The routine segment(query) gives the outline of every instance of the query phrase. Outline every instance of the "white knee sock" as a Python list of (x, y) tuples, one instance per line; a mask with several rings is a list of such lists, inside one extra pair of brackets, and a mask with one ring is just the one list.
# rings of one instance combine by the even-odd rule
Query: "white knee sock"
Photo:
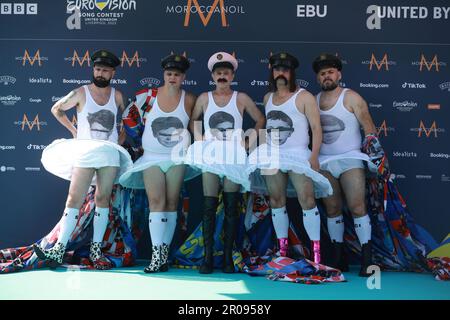
[(165, 212), (165, 216), (167, 219), (167, 224), (165, 232), (163, 238), (163, 242), (168, 245), (170, 246), (171, 243), (173, 238), (174, 233), (176, 228), (177, 218), (177, 213), (178, 212), (175, 211), (171, 212)]
[(369, 216), (366, 214), (365, 216), (357, 218), (354, 217), (354, 222), (355, 230), (361, 245), (368, 243), (369, 240), (371, 240), (371, 224)]
[(343, 215), (339, 215), (339, 216), (331, 218), (329, 217), (328, 216), (327, 221), (328, 231), (332, 242), (333, 241), (334, 241), (338, 243), (343, 243), (344, 229), (344, 220)]
[(272, 219), (277, 238), (279, 239), (284, 238), (288, 238), (289, 220), (288, 216), (285, 205), (284, 207), (278, 208), (272, 208)]
[(150, 212), (149, 217), (149, 227), (152, 244), (154, 246), (158, 246), (162, 245), (165, 231), (166, 231), (167, 221), (167, 219), (165, 215), (165, 212)]
[(320, 239), (320, 215), (318, 210), (316, 206), (314, 208), (307, 210), (303, 210), (303, 223), (306, 231), (311, 241), (319, 241)]
[(109, 208), (104, 208), (96, 207), (94, 216), (93, 227), (93, 242), (102, 242), (103, 240), (104, 234), (108, 224), (109, 218)]
[(78, 220), (79, 214), (79, 209), (66, 207), (64, 211), (63, 217), (60, 222), (60, 231), (57, 243), (60, 243), (66, 246), (74, 229), (75, 229)]

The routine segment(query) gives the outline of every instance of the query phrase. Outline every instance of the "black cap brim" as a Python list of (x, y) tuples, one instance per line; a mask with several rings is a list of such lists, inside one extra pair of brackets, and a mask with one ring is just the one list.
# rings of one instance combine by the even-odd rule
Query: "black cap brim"
[(233, 71), (234, 71), (234, 67), (232, 63), (227, 61), (221, 61), (223, 62), (219, 62), (215, 63), (212, 69), (212, 73), (213, 72), (218, 68), (227, 68), (232, 70)]

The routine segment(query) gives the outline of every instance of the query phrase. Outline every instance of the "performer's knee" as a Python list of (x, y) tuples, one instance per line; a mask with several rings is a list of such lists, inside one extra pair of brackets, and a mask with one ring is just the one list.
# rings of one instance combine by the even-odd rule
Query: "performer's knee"
[(352, 216), (357, 217), (361, 217), (367, 214), (367, 212), (366, 207), (364, 203), (359, 203), (361, 204), (356, 204), (350, 205), (348, 206)]
[(150, 211), (161, 211), (161, 212), (165, 211), (166, 207), (166, 200), (164, 196), (160, 197), (154, 196), (149, 196), (148, 199), (149, 201)]
[(110, 195), (102, 194), (95, 194), (95, 203), (97, 207), (105, 208), (110, 206), (109, 205)]

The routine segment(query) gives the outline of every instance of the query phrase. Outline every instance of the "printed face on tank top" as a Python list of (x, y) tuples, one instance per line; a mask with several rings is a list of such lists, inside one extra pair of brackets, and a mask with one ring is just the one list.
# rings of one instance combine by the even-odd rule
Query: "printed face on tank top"
[(340, 119), (332, 115), (321, 114), (320, 119), (323, 132), (323, 141), (321, 141), (325, 144), (331, 144), (337, 141), (346, 128), (344, 122)]
[(278, 146), (283, 145), (292, 134), (294, 130), (293, 126), (293, 122), (291, 118), (285, 113), (277, 110), (273, 110), (268, 113), (267, 116), (266, 128), (268, 137), (267, 142), (269, 145), (273, 145)]
[(114, 113), (108, 110), (101, 110), (94, 113), (89, 113), (87, 117), (90, 129), (90, 135), (92, 139), (104, 140), (108, 140), (113, 131), (115, 122), (115, 118)]
[(184, 129), (182, 121), (176, 117), (157, 117), (151, 124), (153, 135), (158, 141), (162, 145), (166, 147), (172, 147), (180, 143), (183, 139), (183, 135)]
[(209, 126), (212, 134), (216, 139), (221, 140), (229, 140), (233, 134), (234, 124), (235, 121), (232, 115), (226, 112), (221, 111), (213, 113), (209, 120)]

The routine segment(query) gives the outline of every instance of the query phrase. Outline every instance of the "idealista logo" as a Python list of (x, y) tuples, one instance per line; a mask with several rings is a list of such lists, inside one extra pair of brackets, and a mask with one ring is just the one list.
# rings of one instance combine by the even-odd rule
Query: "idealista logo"
[(36, 114), (36, 115), (32, 121), (30, 121), (27, 115), (28, 114), (24, 114), (22, 120), (13, 123), (21, 127), (21, 130), (24, 131), (26, 127), (31, 131), (36, 127), (37, 131), (40, 131), (41, 127), (42, 126), (46, 126), (47, 124), (48, 123), (44, 121), (40, 121), (39, 116), (39, 114)]
[(381, 20), (384, 19), (407, 20), (411, 19), (418, 20), (416, 19), (424, 20), (430, 18), (434, 20), (447, 20), (449, 17), (450, 7), (432, 7), (430, 8), (422, 6), (385, 6), (371, 5), (367, 7), (366, 13), (370, 15), (368, 16), (366, 23), (366, 27), (370, 30), (381, 30)]
[(40, 49), (37, 50), (34, 54), (35, 55), (30, 55), (30, 54), (27, 48), (26, 50), (25, 48), (24, 55), (20, 57), (16, 57), (15, 60), (22, 61), (22, 66), (25, 66), (27, 63), (32, 66), (37, 62), (38, 67), (42, 66), (42, 62), (44, 61), (48, 61), (48, 57), (41, 56), (40, 51)]
[[(228, 0), (226, 5), (224, 0), (187, 0), (187, 5), (166, 5), (166, 14), (185, 14), (183, 26), (188, 28), (192, 23), (191, 21), (196, 19), (190, 17), (193, 16), (198, 15), (203, 26), (207, 27), (212, 19), (214, 24), (217, 20), (222, 27), (229, 27), (228, 19), (229, 15), (246, 14), (243, 5), (230, 5)], [(213, 14), (219, 18), (212, 18)]]
[(440, 61), (439, 62), (438, 57), (436, 53), (431, 60), (426, 58), (424, 54), (421, 54), (420, 61), (416, 61), (412, 62), (413, 67), (414, 66), (419, 66), (419, 71), (423, 71), (425, 70), (430, 71), (435, 70), (433, 71), (439, 72), (441, 67), (446, 67), (448, 63)]
[(67, 0), (66, 13), (71, 15), (66, 19), (66, 27), (70, 30), (81, 30), (82, 20), (84, 18), (84, 25), (103, 25), (108, 26), (115, 25), (124, 17), (126, 12), (136, 11), (136, 0)]
[(430, 127), (427, 127), (422, 120), (421, 120), (418, 128), (411, 128), (410, 131), (417, 132), (418, 132), (418, 137), (422, 137), (423, 135), (428, 138), (433, 135), (436, 139), (438, 136), (438, 132), (440, 133), (444, 133), (446, 129), (442, 128), (439, 128), (436, 123), (436, 121), (433, 121)]
[(388, 136), (388, 132), (395, 132), (395, 128), (387, 126), (386, 120), (384, 120), (379, 127), (376, 127), (377, 131), (377, 135), (380, 137), (382, 132), (385, 135), (383, 136)]
[(372, 53), (370, 61), (368, 60), (362, 61), (363, 66), (365, 64), (369, 65), (369, 70), (371, 70), (375, 67), (379, 72), (383, 67), (385, 71), (389, 71), (389, 67), (391, 66), (395, 66), (397, 64), (396, 61), (388, 60), (388, 56), (385, 52), (381, 60), (377, 59), (374, 53)]
[(0, 76), (0, 84), (7, 85), (11, 84), (15, 84), (16, 80), (16, 78), (8, 75), (3, 75), (5, 76)]

